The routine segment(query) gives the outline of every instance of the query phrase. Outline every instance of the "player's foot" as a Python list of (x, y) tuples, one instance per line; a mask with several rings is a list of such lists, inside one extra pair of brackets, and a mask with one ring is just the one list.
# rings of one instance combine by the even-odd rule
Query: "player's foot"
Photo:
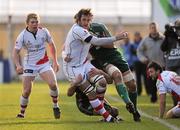
[(119, 123), (119, 120), (113, 117), (111, 117), (111, 118), (108, 122), (106, 119), (102, 119), (99, 121), (103, 122), (114, 123)]
[(117, 115), (116, 120), (120, 122), (121, 121), (125, 121), (122, 119), (123, 118), (118, 116)]
[(57, 108), (53, 108), (54, 115), (55, 119), (60, 119), (61, 112), (59, 107), (55, 107)]
[(126, 109), (131, 113), (135, 113), (136, 111), (134, 107), (134, 104), (130, 102), (126, 104)]
[(133, 112), (133, 117), (134, 121), (139, 122), (141, 121), (140, 117), (141, 117), (138, 111), (137, 110), (134, 114)]
[(24, 118), (24, 114), (20, 113), (15, 117), (18, 118)]

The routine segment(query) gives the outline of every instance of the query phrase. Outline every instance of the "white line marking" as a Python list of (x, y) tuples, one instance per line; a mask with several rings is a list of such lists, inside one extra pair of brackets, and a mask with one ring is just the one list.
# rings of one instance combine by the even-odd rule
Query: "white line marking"
[[(180, 128), (176, 127), (178, 126), (173, 125), (168, 122), (157, 117), (152, 116), (140, 110), (138, 110), (141, 114), (141, 115), (145, 117), (153, 120), (160, 123), (161, 124), (162, 124), (167, 127), (171, 129), (172, 130), (180, 130)], [(120, 100), (122, 99), (118, 98), (108, 95), (107, 97), (112, 100), (116, 102), (122, 101)]]

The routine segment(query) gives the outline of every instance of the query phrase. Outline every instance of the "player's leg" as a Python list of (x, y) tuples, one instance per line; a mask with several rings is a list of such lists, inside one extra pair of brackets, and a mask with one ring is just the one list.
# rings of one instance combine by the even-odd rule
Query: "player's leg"
[[(135, 121), (140, 121), (140, 115), (137, 109), (137, 88), (136, 83), (133, 76), (132, 72), (130, 70), (123, 73), (123, 79), (128, 89), (128, 91), (130, 99), (134, 105), (135, 109), (135, 114), (133, 111), (133, 117)], [(127, 108), (128, 110), (128, 105)]]
[[(131, 101), (133, 104), (134, 105), (130, 104), (127, 104), (126, 106), (127, 110), (133, 114), (133, 117), (135, 121), (140, 121), (140, 115), (138, 111), (137, 110), (137, 86), (133, 75), (129, 68), (128, 64), (121, 56), (117, 56), (118, 61), (117, 59), (113, 64), (114, 65), (122, 72), (123, 80), (127, 88), (129, 97)], [(132, 111), (134, 106), (135, 110), (135, 111), (136, 112)]]
[(29, 101), (29, 97), (31, 92), (32, 84), (33, 86), (33, 81), (35, 77), (36, 76), (23, 76), (22, 83), (23, 81), (23, 87), (22, 94), (20, 98), (20, 113), (16, 116), (19, 118), (24, 118), (25, 111), (27, 107)]
[(129, 97), (126, 87), (124, 85), (121, 72), (120, 71), (118, 68), (111, 64), (109, 64), (105, 67), (105, 71), (110, 75), (114, 82), (116, 86), (116, 89), (119, 95), (123, 100), (126, 104), (131, 102), (129, 98)]
[(96, 88), (96, 93), (99, 100), (103, 103), (104, 101), (104, 96), (106, 91), (106, 87), (107, 83), (106, 80), (103, 75), (96, 73), (98, 71), (94, 71), (93, 75), (92, 72), (90, 75), (90, 72), (93, 68), (94, 70), (96, 69), (92, 64), (88, 63), (87, 63), (85, 71), (86, 71), (88, 75), (88, 79), (92, 85), (93, 84)]
[(165, 118), (180, 118), (180, 104), (177, 105), (171, 109), (167, 112)]
[(42, 71), (40, 73), (41, 78), (45, 81), (46, 81), (49, 86), (50, 90), (50, 96), (52, 97), (53, 107), (54, 116), (56, 119), (60, 118), (60, 112), (61, 114), (59, 104), (58, 105), (59, 90), (57, 83), (56, 77), (54, 72), (51, 67), (48, 69), (44, 69), (46, 68), (42, 69)]
[(97, 95), (96, 92), (95, 87), (91, 85), (87, 80), (86, 82), (85, 82), (82, 84), (81, 85), (79, 88), (83, 93), (87, 95), (88, 98), (91, 105), (95, 111), (104, 117), (105, 121), (110, 122), (114, 121), (114, 119), (104, 107), (103, 103), (95, 96)]

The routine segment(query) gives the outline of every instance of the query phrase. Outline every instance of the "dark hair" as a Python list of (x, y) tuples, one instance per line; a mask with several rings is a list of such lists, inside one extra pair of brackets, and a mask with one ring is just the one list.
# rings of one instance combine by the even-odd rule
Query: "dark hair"
[(155, 22), (150, 22), (149, 25), (149, 27), (153, 25), (157, 26), (157, 23)]
[(159, 70), (161, 74), (162, 70), (162, 67), (158, 64), (155, 62), (150, 62), (147, 67), (147, 69), (152, 68), (156, 69), (155, 70), (155, 71)]
[(79, 10), (79, 11), (74, 17), (76, 23), (81, 19), (82, 15), (86, 15), (87, 16), (88, 15), (93, 16), (93, 15), (90, 8), (86, 8), (88, 9), (83, 9)]

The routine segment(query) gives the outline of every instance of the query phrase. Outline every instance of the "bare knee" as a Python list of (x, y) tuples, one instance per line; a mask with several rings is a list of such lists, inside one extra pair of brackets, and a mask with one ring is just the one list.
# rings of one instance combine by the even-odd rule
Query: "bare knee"
[(28, 98), (30, 96), (31, 90), (31, 86), (27, 87), (27, 85), (23, 90), (23, 94), (22, 92), (23, 97)]
[(28, 98), (31, 92), (32, 84), (33, 86), (33, 81), (27, 81), (29, 80), (25, 78), (23, 81), (23, 89), (22, 93), (23, 97)]
[(56, 90), (57, 88), (57, 82), (54, 80), (50, 80), (52, 81), (48, 82), (49, 87), (53, 90)]
[(137, 91), (137, 86), (135, 80), (131, 80), (125, 83), (127, 87), (129, 92), (133, 92)]

